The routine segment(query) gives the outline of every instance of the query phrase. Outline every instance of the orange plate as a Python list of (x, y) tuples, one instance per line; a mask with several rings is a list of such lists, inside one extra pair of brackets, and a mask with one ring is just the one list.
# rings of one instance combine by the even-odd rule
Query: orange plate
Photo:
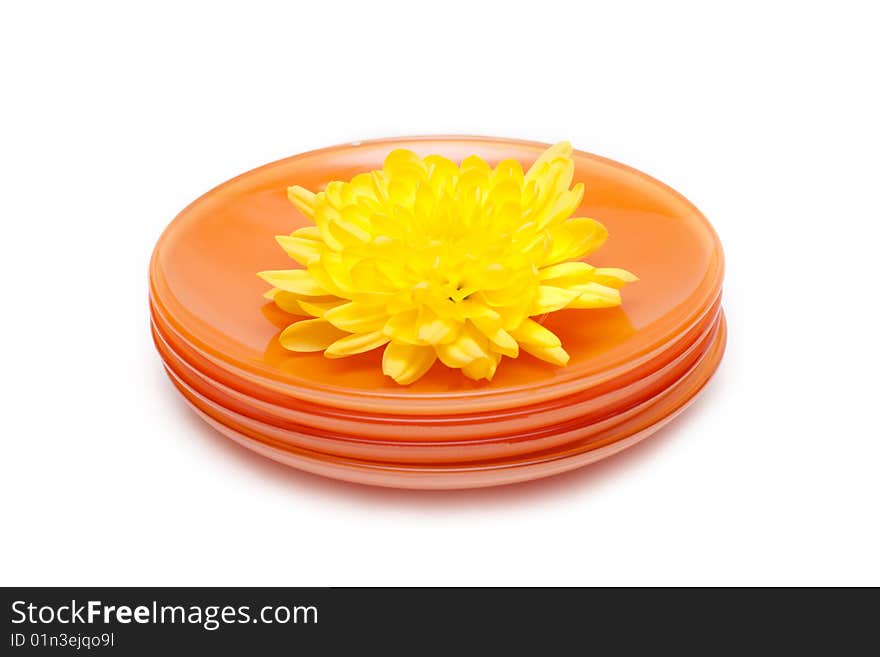
[(588, 438), (585, 442), (572, 441), (559, 448), (503, 460), (460, 464), (433, 465), (398, 463), (385, 463), (347, 458), (293, 446), (237, 424), (234, 415), (200, 398), (179, 381), (174, 382), (187, 401), (203, 419), (232, 440), (262, 455), (290, 466), (319, 475), (364, 484), (413, 489), (461, 489), (510, 484), (554, 475), (592, 463), (618, 452), (643, 440), (661, 428), (686, 408), (715, 372), (723, 354), (726, 337), (726, 326), (722, 315), (712, 346), (695, 369), (662, 394), (640, 414)]
[(292, 432), (292, 436), (308, 434), (311, 447), (317, 448), (321, 440), (327, 441), (320, 449), (337, 454), (362, 458), (389, 459), (391, 454), (408, 462), (431, 461), (457, 454), (462, 460), (475, 457), (484, 458), (491, 453), (500, 456), (536, 448), (524, 443), (558, 445), (566, 439), (561, 430), (572, 424), (582, 428), (599, 421), (605, 422), (651, 398), (677, 381), (704, 355), (716, 330), (718, 315), (717, 311), (698, 338), (662, 368), (601, 395), (583, 399), (567, 397), (564, 402), (545, 409), (536, 409), (526, 416), (498, 413), (481, 421), (421, 423), (415, 417), (401, 423), (375, 422), (370, 418), (334, 417), (281, 407), (244, 395), (210, 378), (179, 356), (167, 343), (158, 327), (154, 327), (154, 339), (167, 368), (180, 380), (203, 397), (237, 414)]
[(167, 361), (167, 352), (183, 367), (220, 390), (229, 403), (243, 405), (254, 413), (267, 412), (270, 423), (278, 420), (304, 424), (311, 427), (358, 436), (377, 436), (417, 442), (447, 438), (457, 440), (527, 431), (546, 425), (549, 412), (555, 422), (605, 408), (613, 400), (647, 387), (711, 328), (720, 311), (720, 301), (716, 301), (700, 321), (654, 359), (619, 376), (581, 392), (536, 404), (480, 413), (445, 416), (425, 415), (419, 416), (379, 415), (321, 406), (252, 386), (225, 371), (181, 340), (156, 313), (152, 314), (154, 331), (157, 335), (157, 348)]
[(575, 180), (586, 183), (584, 202), (577, 214), (600, 219), (610, 230), (610, 240), (589, 261), (597, 266), (621, 266), (639, 275), (642, 280), (625, 288), (622, 308), (553, 312), (545, 324), (560, 336), (572, 359), (567, 367), (555, 367), (528, 356), (503, 360), (493, 382), (474, 382), (439, 364), (415, 384), (403, 388), (381, 374), (380, 351), (334, 361), (319, 354), (292, 354), (276, 342), (281, 329), (293, 319), (260, 297), (266, 286), (255, 275), (256, 271), (293, 266), (272, 238), (308, 224), (286, 199), (285, 188), (295, 183), (316, 191), (333, 179), (349, 179), (356, 173), (380, 167), (387, 152), (402, 146), (423, 155), (439, 153), (458, 161), (474, 152), (493, 164), (511, 156), (527, 166), (546, 148), (545, 144), (478, 137), (422, 137), (365, 142), (306, 153), (261, 167), (217, 187), (186, 208), (164, 232), (154, 251), (150, 269), (151, 297), (164, 318), (185, 341), (230, 372), (261, 387), (313, 403), (381, 415), (459, 415), (535, 404), (586, 390), (650, 360), (694, 324), (719, 295), (724, 260), (716, 234), (699, 211), (675, 191), (644, 174), (616, 162), (582, 152), (574, 152)]
[(699, 341), (670, 367), (639, 390), (628, 392), (605, 408), (571, 417), (558, 418), (553, 414), (545, 415), (544, 422), (532, 431), (476, 439), (404, 440), (382, 439), (379, 435), (368, 438), (352, 436), (351, 423), (336, 429), (321, 430), (302, 424), (275, 421), (257, 416), (248, 405), (230, 404), (232, 400), (205, 380), (184, 367), (167, 350), (164, 357), (166, 369), (174, 384), (185, 388), (213, 411), (216, 415), (265, 437), (293, 446), (344, 457), (382, 462), (437, 464), (506, 459), (512, 457), (560, 447), (575, 440), (582, 444), (590, 437), (635, 417), (657, 402), (679, 381), (698, 368), (713, 344), (719, 329), (717, 320)]

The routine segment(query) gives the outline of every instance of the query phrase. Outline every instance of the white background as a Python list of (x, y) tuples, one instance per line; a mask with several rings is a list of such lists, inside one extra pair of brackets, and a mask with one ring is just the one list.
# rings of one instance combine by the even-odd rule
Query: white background
[[(713, 3), (541, 2), (331, 3), (148, 3), (5, 3), (0, 11), (2, 236), (3, 451), (0, 583), (8, 585), (715, 584), (880, 584), (877, 275), (880, 194), (877, 20), (867, 3)], [(646, 443), (601, 464), (549, 480), (501, 489), (451, 493), (416, 493), (364, 488), (301, 474), (251, 455), (214, 433), (189, 411), (166, 379), (148, 337), (147, 257), (162, 229), (186, 203), (232, 175), (296, 152), (359, 139), (423, 133), (468, 133), (560, 141), (631, 164), (678, 188), (709, 216), (724, 242), (729, 263), (724, 296), (730, 327), (729, 351), (715, 381), (686, 415)]]

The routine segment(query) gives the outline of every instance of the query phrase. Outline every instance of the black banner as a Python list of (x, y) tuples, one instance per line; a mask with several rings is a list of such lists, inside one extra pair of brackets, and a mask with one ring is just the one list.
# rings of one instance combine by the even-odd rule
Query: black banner
[(667, 648), (697, 647), (711, 653), (724, 646), (763, 652), (771, 648), (790, 650), (796, 644), (833, 647), (836, 655), (845, 646), (876, 647), (876, 591), (867, 592), (868, 601), (854, 591), (566, 589), (451, 589), (169, 588), (4, 588), (5, 630), (3, 654), (109, 654), (132, 655), (218, 650), (225, 654), (352, 654), (420, 654), (443, 649), (470, 655), (479, 647), (494, 654), (502, 649), (543, 655), (572, 652), (628, 652), (644, 645)]

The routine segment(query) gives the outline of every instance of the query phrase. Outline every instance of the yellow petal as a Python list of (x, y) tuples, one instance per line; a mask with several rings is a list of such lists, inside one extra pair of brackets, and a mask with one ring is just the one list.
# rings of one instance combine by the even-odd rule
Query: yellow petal
[(293, 237), (318, 241), (322, 240), (320, 229), (316, 226), (305, 226), (294, 231), (290, 236)]
[(501, 318), (500, 314), (495, 310), (478, 301), (468, 300), (457, 303), (456, 306), (460, 312), (463, 319), (483, 318), (500, 322)]
[(498, 306), (496, 309), (501, 317), (502, 326), (506, 331), (510, 332), (519, 327), (528, 316), (528, 311), (532, 300), (528, 297), (523, 297), (515, 300), (513, 304), (508, 306)]
[(603, 244), (607, 237), (607, 230), (602, 224), (595, 220), (587, 218), (574, 218), (566, 221), (552, 229), (550, 233), (552, 242), (550, 252), (546, 260), (546, 264), (551, 264), (580, 257), (596, 250)]
[(418, 338), (428, 344), (436, 344), (450, 342), (456, 337), (461, 327), (461, 324), (451, 319), (438, 316), (435, 312), (426, 309), (420, 318), (417, 332)]
[(418, 325), (419, 309), (413, 309), (394, 314), (388, 319), (383, 328), (383, 332), (390, 337), (394, 342), (415, 345), (424, 345), (427, 343), (418, 337)]
[(333, 253), (325, 253), (320, 260), (311, 262), (308, 269), (309, 272), (321, 287), (327, 291), (327, 293), (333, 296), (343, 298), (349, 298), (353, 291), (349, 280), (345, 280), (337, 281), (329, 274), (325, 266), (326, 262), (330, 260), (330, 256), (339, 254)]
[(542, 360), (556, 365), (563, 366), (567, 364), (569, 360), (569, 355), (561, 346), (553, 347), (541, 347), (530, 345), (522, 345), (522, 349), (528, 353)]
[(477, 331), (463, 331), (453, 342), (445, 344), (435, 345), (437, 355), (444, 364), (452, 368), (460, 368), (478, 359), (489, 357), (488, 340), (483, 336), (478, 336)]
[(594, 282), (581, 285), (577, 285), (570, 288), (572, 291), (579, 292), (579, 296), (571, 302), (569, 307), (574, 308), (598, 308), (615, 307), (621, 305), (622, 300), (619, 290), (612, 288)]
[(440, 194), (454, 186), (460, 174), (460, 170), (456, 164), (450, 160), (440, 155), (432, 155), (425, 158), (425, 162), (428, 167), (428, 182), (436, 194)]
[(368, 172), (355, 175), (345, 190), (344, 198), (347, 203), (360, 204), (361, 201), (366, 201), (368, 205), (375, 207), (379, 205), (374, 203), (376, 192), (373, 176)]
[(638, 281), (638, 277), (626, 270), (617, 268), (597, 268), (593, 273), (592, 279), (596, 282), (606, 286), (619, 289), (627, 283)]
[(513, 183), (517, 188), (521, 189), (523, 184), (524, 174), (521, 163), (515, 159), (505, 159), (497, 164), (491, 175), (490, 180), (493, 187), (499, 184), (503, 181)]
[(560, 142), (543, 153), (525, 175), (523, 201), (527, 207), (526, 215), (533, 219), (546, 216), (559, 196), (569, 191), (574, 171), (574, 165), (571, 159), (572, 149), (568, 142)]
[(301, 315), (308, 315), (319, 316), (314, 314), (313, 309), (319, 307), (323, 309), (319, 311), (321, 314), (330, 308), (345, 302), (345, 300), (330, 296), (307, 296), (284, 291), (277, 288), (272, 288), (263, 294), (264, 298), (274, 301), (283, 310), (292, 314)]
[(516, 328), (509, 332), (519, 342), (521, 347), (532, 346), (546, 348), (560, 347), (561, 342), (555, 334), (540, 324), (530, 319), (526, 319)]
[(330, 181), (325, 187), (323, 194), (327, 203), (335, 209), (339, 210), (344, 206), (343, 195), (343, 190), (346, 185), (343, 181)]
[(510, 306), (514, 302), (520, 302), (524, 304), (530, 304), (531, 301), (530, 294), (534, 286), (534, 276), (532, 272), (527, 270), (516, 276), (508, 277), (507, 285), (499, 289), (481, 290), (481, 297), (487, 304), (497, 309), (500, 306)]
[(407, 149), (394, 149), (386, 157), (383, 166), (383, 171), (393, 176), (410, 175), (414, 172), (425, 173), (427, 168), (422, 159), (415, 153)]
[(539, 277), (549, 285), (568, 288), (574, 286), (595, 283), (617, 289), (622, 288), (625, 284), (639, 280), (636, 276), (626, 270), (617, 268), (595, 268), (584, 262), (565, 262), (545, 267), (539, 271)]
[(371, 292), (382, 292), (393, 293), (398, 289), (398, 285), (377, 267), (375, 260), (365, 260), (354, 265), (351, 269), (351, 280), (356, 283), (361, 290), (368, 290)]
[(492, 350), (512, 358), (518, 357), (519, 353), (519, 347), (517, 341), (512, 335), (502, 328), (500, 321), (478, 317), (471, 319), (472, 324), (492, 343)]
[(296, 315), (308, 315), (299, 304), (299, 296), (285, 291), (276, 289), (273, 296), (273, 300), (277, 306), (286, 312)]
[(313, 218), (321, 236), (322, 241), (332, 250), (338, 252), (344, 250), (345, 244), (339, 241), (330, 229), (330, 225), (337, 219), (341, 218), (340, 213), (325, 201), (324, 192), (320, 192), (317, 196), (316, 206)]
[(472, 171), (479, 172), (480, 177), (484, 177), (487, 179), (491, 172), (491, 169), (484, 159), (476, 155), (467, 156), (462, 162), (461, 167), (462, 172), (466, 174)]
[(327, 224), (327, 230), (339, 244), (343, 245), (343, 250), (349, 246), (358, 246), (361, 244), (368, 243), (372, 238), (370, 233), (351, 222), (341, 220), (331, 221)]
[(302, 269), (295, 269), (293, 270), (276, 270), (259, 272), (258, 276), (270, 284), (281, 290), (307, 296), (320, 296), (328, 294), (328, 291), (322, 287), (310, 272)]
[(548, 266), (539, 270), (539, 276), (540, 280), (549, 282), (547, 284), (565, 287), (565, 282), (588, 282), (588, 276), (596, 269), (587, 263), (579, 261), (572, 262), (564, 262)]
[(555, 200), (548, 203), (545, 210), (537, 214), (534, 219), (539, 229), (558, 224), (571, 216), (578, 208), (581, 204), (583, 198), (584, 186), (582, 183), (578, 183), (571, 190), (562, 192)]
[(527, 183), (537, 178), (544, 166), (549, 164), (555, 160), (566, 159), (570, 157), (574, 150), (568, 141), (561, 141), (546, 149), (537, 159), (525, 175), (525, 182)]
[(357, 302), (349, 302), (331, 309), (325, 313), (324, 319), (340, 329), (350, 332), (364, 333), (381, 330), (388, 320), (388, 314), (386, 308), (381, 305), (370, 305)]
[(468, 282), (473, 288), (481, 290), (495, 290), (504, 287), (510, 283), (511, 279), (511, 272), (501, 263), (489, 263), (477, 269), (469, 278)]
[(483, 379), (490, 380), (494, 377), (500, 357), (496, 354), (489, 355), (489, 357), (478, 359), (461, 368), (462, 372), (471, 379), (478, 380)]
[(329, 252), (322, 255), (320, 261), (311, 263), (309, 269), (324, 286), (332, 291), (340, 291), (344, 294), (336, 294), (340, 296), (347, 296), (357, 290), (357, 286), (352, 279), (351, 274), (353, 268), (358, 261), (349, 254), (334, 252)]
[(436, 203), (436, 196), (434, 191), (429, 184), (420, 184), (417, 188), (414, 200), (413, 213), (418, 222), (423, 226), (431, 221)]
[(322, 351), (339, 339), (347, 335), (344, 331), (338, 329), (322, 319), (311, 319), (294, 323), (287, 327), (279, 336), (279, 340), (283, 347), (291, 351), (304, 352)]
[(537, 289), (537, 293), (529, 311), (529, 315), (538, 315), (553, 312), (567, 306), (575, 299), (579, 297), (579, 292), (552, 286), (544, 285), (540, 285)]
[(313, 260), (319, 258), (323, 249), (321, 243), (311, 239), (307, 239), (300, 237), (281, 235), (276, 237), (276, 240), (286, 253), (290, 257), (300, 264), (307, 265)]
[(402, 385), (410, 384), (423, 376), (430, 368), (436, 360), (436, 354), (434, 348), (429, 346), (417, 346), (404, 344), (392, 341), (384, 350), (382, 364), (383, 373)]
[(305, 215), (309, 217), (313, 217), (316, 203), (315, 194), (305, 188), (298, 186), (292, 186), (287, 189), (288, 199)]
[(332, 301), (309, 301), (301, 299), (297, 299), (297, 304), (303, 312), (314, 317), (323, 317), (328, 311), (345, 303), (345, 300), (341, 299), (336, 299)]
[(375, 170), (370, 173), (375, 191), (376, 189), (377, 199), (380, 203), (380, 204), (387, 200), (388, 196), (388, 174), (381, 170)]
[(357, 333), (342, 338), (334, 342), (325, 350), (324, 355), (329, 358), (338, 358), (361, 353), (380, 347), (388, 342), (389, 338), (380, 331), (375, 331), (368, 333)]

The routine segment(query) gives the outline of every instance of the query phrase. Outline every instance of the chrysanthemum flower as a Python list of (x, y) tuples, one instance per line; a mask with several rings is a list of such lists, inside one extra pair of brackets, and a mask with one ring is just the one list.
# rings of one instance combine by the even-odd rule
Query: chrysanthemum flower
[(558, 337), (533, 318), (565, 308), (606, 308), (621, 304), (619, 288), (637, 278), (623, 269), (594, 267), (578, 259), (600, 248), (608, 235), (604, 226), (593, 219), (571, 216), (582, 202), (583, 183), (571, 187), (574, 170), (571, 145), (564, 141), (546, 150), (525, 174), (518, 160), (503, 160), (493, 169), (480, 157), (470, 156), (459, 165), (436, 154), (423, 159), (407, 149), (390, 152), (382, 169), (357, 175), (349, 182), (333, 181), (317, 194), (298, 186), (288, 188), (288, 198), (315, 224), (276, 238), (281, 246), (303, 268), (262, 272), (258, 275), (274, 287), (265, 295), (287, 312), (312, 317), (288, 325), (279, 338), (283, 347), (296, 352), (323, 351), (326, 357), (339, 358), (384, 347), (382, 371), (400, 384), (409, 384), (423, 376), (437, 359), (471, 378), (492, 380), (502, 356), (517, 358), (521, 350), (557, 366), (565, 365), (569, 358)]

